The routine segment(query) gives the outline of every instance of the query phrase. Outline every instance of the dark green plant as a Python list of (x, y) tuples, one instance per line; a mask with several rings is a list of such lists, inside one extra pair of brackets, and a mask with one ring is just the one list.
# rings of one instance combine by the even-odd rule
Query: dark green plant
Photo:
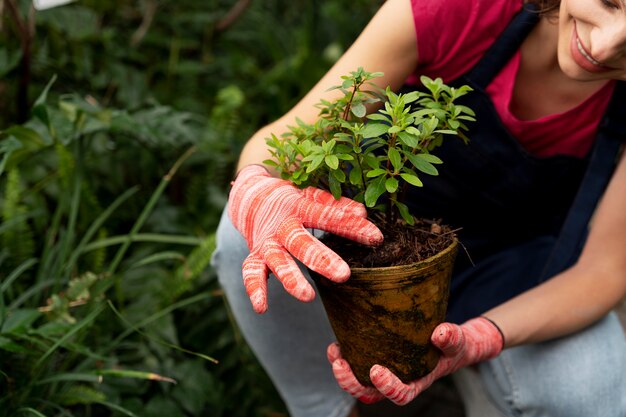
[[(32, 11), (32, 0), (5, 0), (0, 23), (0, 160), (0, 281), (2, 300), (0, 332), (0, 415), (91, 416), (120, 415), (162, 416), (263, 417), (287, 415), (284, 406), (231, 319), (213, 271), (208, 266), (214, 236), (239, 151), (247, 138), (261, 125), (280, 116), (308, 90), (348, 46), (384, 0), (283, 1), (207, 0), (78, 1), (45, 11)], [(162, 187), (161, 182), (180, 156), (193, 147), (194, 151)], [(68, 294), (75, 283), (89, 284), (89, 299)], [(217, 365), (163, 343), (218, 358)], [(68, 332), (73, 333), (41, 362), (36, 361)], [(96, 375), (93, 371), (106, 369), (146, 372)], [(144, 378), (151, 373), (176, 380), (177, 384)], [(46, 89), (53, 74), (58, 74), (57, 80)], [(38, 100), (45, 88), (47, 99)]]
[[(446, 135), (468, 140), (463, 133), (467, 128), (464, 122), (475, 120), (473, 111), (466, 106), (455, 104), (455, 100), (471, 91), (470, 86), (449, 87), (438, 78), (433, 80), (425, 76), (420, 77), (425, 90), (397, 94), (389, 88), (383, 91), (363, 89), (371, 80), (382, 73), (369, 73), (360, 68), (343, 78), (343, 84), (330, 88), (340, 90), (344, 95), (331, 102), (323, 100), (319, 105), (320, 117), (313, 125), (300, 121), (280, 138), (274, 135), (267, 139), (273, 158), (263, 162), (278, 172), (283, 179), (288, 179), (300, 187), (315, 186), (329, 190), (337, 200), (342, 195), (364, 203), (369, 208), (385, 212), (387, 221), (395, 221), (397, 211), (408, 224), (415, 224), (407, 206), (402, 200), (409, 186), (423, 186), (420, 175), (438, 175), (435, 165), (443, 162), (431, 152), (441, 145)], [(380, 112), (366, 115), (366, 106), (382, 102)], [(385, 196), (386, 204), (379, 204), (381, 196)]]
[[(91, 415), (164, 416), (169, 415), (262, 416), (263, 409), (283, 410), (281, 402), (231, 321), (213, 273), (207, 266), (216, 241), (212, 232), (206, 233), (188, 218), (186, 190), (172, 190), (176, 179), (196, 169), (201, 148), (211, 149), (208, 143), (193, 142), (202, 136), (202, 119), (159, 104), (133, 111), (104, 107), (92, 100), (85, 100), (73, 95), (64, 95), (52, 105), (47, 95), (52, 81), (32, 108), (33, 117), (25, 123), (0, 130), (0, 241), (0, 416), (87, 416)], [(208, 164), (218, 153), (199, 157)], [(134, 171), (149, 168), (154, 178)], [(180, 157), (165, 166), (172, 152)], [(251, 389), (259, 380), (265, 380), (265, 386)], [(211, 206), (195, 198), (198, 208)], [(238, 400), (253, 392), (246, 402)]]

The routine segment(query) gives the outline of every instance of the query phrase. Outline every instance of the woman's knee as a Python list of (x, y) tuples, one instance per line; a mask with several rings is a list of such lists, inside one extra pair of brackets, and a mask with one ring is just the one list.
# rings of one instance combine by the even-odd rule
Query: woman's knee
[(612, 313), (587, 329), (573, 335), (544, 343), (517, 347), (503, 351), (500, 357), (481, 365), (480, 369), (488, 392), (496, 405), (510, 416), (549, 416), (580, 417), (594, 415), (610, 417), (622, 417), (626, 415), (626, 342), (621, 325), (615, 315)]

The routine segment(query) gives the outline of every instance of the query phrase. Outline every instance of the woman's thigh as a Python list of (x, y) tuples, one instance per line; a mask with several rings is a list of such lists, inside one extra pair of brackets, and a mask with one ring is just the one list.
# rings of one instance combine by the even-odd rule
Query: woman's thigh
[(303, 303), (290, 296), (272, 274), (268, 281), (268, 311), (260, 316), (254, 312), (244, 287), (241, 271), (242, 262), (249, 253), (245, 240), (233, 226), (225, 211), (217, 231), (217, 248), (213, 256), (212, 263), (236, 320), (248, 343), (274, 383), (290, 411), (291, 417), (345, 417), (354, 404), (354, 399), (340, 389), (332, 374), (331, 368), (326, 358), (326, 348), (335, 338), (319, 298), (310, 303)]
[(505, 415), (513, 417), (596, 417), (626, 417), (626, 341), (622, 327), (615, 313), (611, 313), (595, 324), (575, 334), (548, 342), (505, 349), (499, 357), (481, 364), (479, 368), (487, 392), (494, 403)]

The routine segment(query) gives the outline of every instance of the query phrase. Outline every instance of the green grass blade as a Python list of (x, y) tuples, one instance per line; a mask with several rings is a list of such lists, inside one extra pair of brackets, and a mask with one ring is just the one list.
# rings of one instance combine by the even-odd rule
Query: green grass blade
[(35, 385), (40, 385), (59, 382), (88, 382), (99, 383), (102, 381), (102, 377), (96, 374), (92, 373), (62, 373), (45, 378), (36, 382), (35, 381)]
[(146, 257), (136, 262), (129, 267), (129, 269), (132, 269), (144, 266), (153, 263), (155, 263), (167, 260), (176, 260), (181, 262), (185, 260), (185, 256), (179, 252), (171, 251), (162, 251), (164, 252), (159, 252)]
[(148, 217), (151, 213), (161, 195), (181, 165), (194, 153), (196, 149), (195, 147), (191, 147), (176, 161), (170, 170), (161, 180), (156, 189), (151, 196), (148, 202), (140, 214), (139, 217), (131, 229), (127, 239), (118, 250), (114, 258), (109, 267), (108, 272), (112, 275), (115, 273), (134, 237), (143, 226)]
[[(70, 209), (68, 217), (68, 223), (67, 228), (62, 238), (60, 255), (58, 259), (58, 272), (62, 272), (63, 265), (67, 265), (66, 258), (71, 246), (73, 243), (75, 238), (77, 221), (81, 198), (82, 178), (82, 164), (80, 161), (80, 151), (78, 151), (77, 161), (74, 175), (73, 176), (73, 188), (70, 200)], [(59, 274), (59, 278), (62, 276), (69, 280), (69, 271), (66, 271), (63, 275)], [(80, 143), (78, 143), (76, 147), (80, 148)], [(60, 281), (57, 285), (61, 285)]]
[(34, 258), (30, 258), (21, 264), (13, 270), (0, 286), (0, 329), (3, 326), (5, 318), (5, 306), (4, 293), (11, 285), (23, 272), (27, 270), (39, 261)]
[(14, 269), (11, 273), (4, 281), (0, 287), (0, 296), (2, 296), (5, 291), (9, 288), (13, 281), (14, 281), (25, 271), (31, 267), (39, 261), (35, 258), (30, 258), (24, 262)]
[(107, 352), (119, 344), (123, 339), (127, 337), (135, 331), (134, 328), (141, 328), (180, 308), (182, 308), (211, 296), (211, 293), (207, 292), (203, 292), (175, 303), (144, 319), (142, 321), (125, 331), (116, 338), (104, 352)]
[(51, 347), (42, 356), (39, 360), (35, 363), (34, 368), (38, 368), (52, 353), (79, 331), (86, 326), (92, 323), (99, 314), (103, 311), (105, 306), (101, 304), (96, 307), (90, 314), (78, 323), (67, 333), (61, 338)]
[(160, 339), (154, 337), (142, 331), (136, 326), (129, 322), (114, 306), (112, 302), (109, 299), (108, 302), (109, 306), (113, 312), (117, 315), (119, 319), (134, 331), (141, 335), (162, 345), (170, 348), (176, 350), (195, 356), (216, 364), (219, 363), (216, 359), (200, 353), (191, 351), (183, 348), (179, 346), (166, 342)]
[[(50, 279), (45, 281), (38, 283), (30, 287), (23, 292), (9, 305), (9, 309), (15, 309), (19, 307), (31, 297), (34, 295), (39, 295), (46, 292), (42, 291), (55, 284), (55, 279)], [(31, 303), (34, 305), (36, 303)]]
[[(57, 257), (56, 255), (59, 250), (59, 246), (54, 244), (57, 239), (64, 210), (63, 200), (61, 199), (55, 210), (51, 223), (47, 230), (46, 234), (43, 238), (43, 252), (40, 258), (40, 265), (38, 270), (36, 284), (42, 281), (47, 277), (56, 278), (53, 272), (53, 265)], [(40, 299), (35, 302), (39, 304), (44, 301)], [(41, 292), (40, 297), (45, 296)]]
[(80, 256), (84, 252), (84, 248), (97, 232), (104, 222), (110, 217), (112, 213), (116, 211), (118, 207), (138, 191), (139, 187), (133, 187), (125, 192), (117, 198), (116, 198), (114, 202), (95, 219), (81, 240), (72, 253), (66, 266), (66, 271), (71, 271)]
[(178, 382), (171, 378), (149, 372), (130, 370), (123, 370), (110, 369), (106, 370), (97, 371), (97, 374), (103, 376), (111, 376), (121, 378), (129, 378), (151, 380), (155, 381), (166, 382), (175, 384)]
[(30, 407), (22, 407), (17, 410), (18, 413), (28, 413), (34, 415), (38, 417), (47, 417), (47, 416), (34, 409)]
[(132, 236), (127, 235), (113, 236), (87, 244), (83, 249), (83, 253), (111, 246), (122, 244), (126, 242), (130, 239), (130, 243), (139, 242), (160, 243), (175, 244), (191, 246), (196, 246), (202, 243), (202, 239), (197, 237), (182, 235), (174, 235), (150, 233), (145, 233), (141, 234), (136, 234)]

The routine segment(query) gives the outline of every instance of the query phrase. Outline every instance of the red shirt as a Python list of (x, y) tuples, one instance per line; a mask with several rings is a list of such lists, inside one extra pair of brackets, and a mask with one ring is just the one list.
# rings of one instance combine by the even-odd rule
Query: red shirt
[[(418, 45), (419, 72), (432, 78), (441, 77), (446, 83), (466, 73), (475, 65), (522, 6), (522, 0), (412, 0), (412, 6)], [(537, 156), (544, 157), (561, 154), (583, 157), (590, 149), (596, 136), (598, 125), (609, 102), (615, 83), (611, 82), (577, 106), (562, 113), (552, 114), (533, 120), (519, 120), (510, 110), (511, 97), (520, 59), (519, 50), (510, 61), (491, 82), (486, 91), (491, 98), (503, 123), (528, 151)], [(418, 76), (412, 76), (407, 82), (415, 83)]]

